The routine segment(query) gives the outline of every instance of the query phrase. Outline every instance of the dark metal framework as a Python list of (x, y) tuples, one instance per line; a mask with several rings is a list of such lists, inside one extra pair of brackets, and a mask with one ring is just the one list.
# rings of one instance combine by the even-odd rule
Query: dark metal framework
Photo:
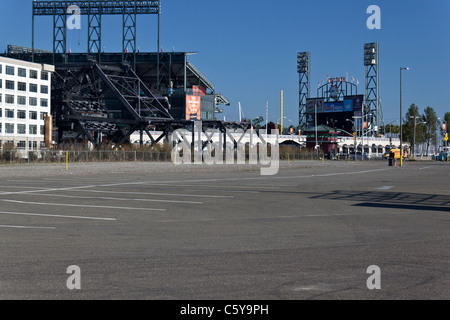
[[(345, 96), (352, 96), (357, 95), (357, 86), (351, 82), (345, 81), (338, 81), (328, 80), (328, 82), (318, 88), (317, 93), (317, 97), (324, 99), (325, 102), (343, 101)], [(334, 98), (331, 93), (334, 86), (336, 89), (336, 95)]]
[(307, 124), (307, 120), (306, 105), (307, 101), (310, 97), (310, 52), (300, 52), (297, 56), (297, 70), (299, 74), (299, 125), (302, 130), (306, 128)]
[(136, 40), (136, 29), (137, 15), (150, 14), (154, 14), (158, 15), (158, 31), (157, 38), (159, 52), (159, 37), (161, 4), (159, 0), (151, 1), (139, 1), (135, 0), (121, 1), (114, 1), (100, 0), (96, 1), (33, 1), (32, 45), (33, 59), (34, 57), (34, 26), (35, 16), (53, 16), (53, 54), (67, 54), (67, 21), (68, 15), (78, 14), (88, 16), (88, 53), (96, 53), (100, 55), (101, 51), (102, 21), (102, 16), (107, 15), (122, 15), (123, 19), (122, 52), (123, 56), (133, 64), (135, 63), (135, 55), (137, 51)]
[[(364, 46), (364, 64), (366, 68), (365, 76), (366, 80), (365, 100), (366, 102), (363, 118), (371, 125), (372, 129), (375, 127), (380, 128), (380, 124), (384, 126), (384, 121), (379, 94), (379, 48), (378, 41), (374, 43), (366, 43)], [(371, 133), (376, 133), (373, 129)]]
[(70, 140), (88, 140), (98, 147), (101, 143), (100, 138), (104, 135), (108, 135), (111, 141), (118, 144), (128, 142), (131, 134), (136, 131), (148, 131), (148, 127), (154, 121), (174, 121), (169, 112), (169, 104), (167, 98), (154, 96), (153, 94), (135, 73), (129, 65), (115, 66), (98, 65), (96, 61), (91, 61), (87, 63), (66, 64), (57, 66), (52, 89), (54, 93), (52, 104), (58, 107), (54, 111), (59, 134), (58, 142)]

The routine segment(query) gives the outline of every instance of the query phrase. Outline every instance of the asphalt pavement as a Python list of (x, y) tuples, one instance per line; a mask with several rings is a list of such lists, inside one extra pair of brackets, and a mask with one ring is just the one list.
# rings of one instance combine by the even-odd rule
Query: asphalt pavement
[[(389, 167), (385, 161), (371, 162), (319, 162), (284, 164), (277, 176), (261, 176), (259, 170), (207, 170), (192, 168), (188, 170), (140, 170), (153, 164), (135, 164), (135, 170), (100, 171), (82, 175), (82, 164), (74, 172), (58, 169), (59, 175), (39, 175), (39, 167), (12, 166), (0, 181), (0, 299), (17, 300), (91, 299), (132, 300), (209, 300), (404, 299), (450, 299), (450, 164), (438, 162), (407, 162), (404, 167)], [(80, 289), (69, 290), (68, 282), (80, 284)], [(79, 273), (67, 272), (70, 266), (79, 267)], [(20, 175), (21, 170), (32, 170), (34, 175)], [(370, 272), (372, 266), (378, 267), (379, 272)]]

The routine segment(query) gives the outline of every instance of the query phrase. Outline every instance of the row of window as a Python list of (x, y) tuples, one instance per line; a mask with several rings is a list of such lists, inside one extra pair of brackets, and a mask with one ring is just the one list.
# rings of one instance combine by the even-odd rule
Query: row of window
[[(5, 109), (5, 117), (9, 119), (14, 119), (15, 112), (11, 109)], [(20, 119), (26, 119), (27, 113), (25, 110), (17, 110), (17, 118)], [(35, 111), (29, 111), (28, 115), (30, 120), (38, 120), (38, 113)], [(45, 112), (41, 112), (40, 115), (40, 120), (44, 120), (47, 115), (47, 113)], [(3, 117), (3, 112), (1, 108), (0, 109), (0, 118)]]
[[(5, 74), (15, 76), (16, 74), (16, 68), (13, 66), (8, 66), (8, 64), (5, 68)], [(27, 70), (23, 68), (18, 67), (17, 70), (17, 75), (20, 77), (27, 77)], [(36, 70), (29, 70), (29, 78), (32, 79), (38, 79), (38, 71)], [(47, 72), (42, 71), (41, 74), (40, 79), (46, 81), (50, 80), (49, 79), (49, 73)], [(4, 66), (0, 65), (0, 74), (4, 72), (2, 67)]]
[[(15, 104), (16, 98), (14, 95), (5, 95), (5, 102), (8, 104)], [(24, 96), (17, 96), (17, 104), (20, 105), (25, 106), (27, 103), (27, 98)], [(29, 106), (38, 106), (38, 98), (34, 97), (29, 97), (28, 102)], [(49, 105), (49, 100), (45, 98), (41, 98), (39, 102), (41, 107), (48, 107)], [(2, 94), (0, 94), (0, 104), (2, 101)]]
[[(5, 88), (8, 90), (15, 90), (16, 86), (14, 81), (6, 80), (5, 83)], [(26, 92), (27, 90), (27, 84), (23, 82), (17, 82), (17, 90), (20, 91)], [(38, 85), (36, 84), (29, 84), (29, 92), (36, 93), (38, 93)], [(49, 92), (49, 87), (46, 85), (41, 85), (40, 88), (40, 93), (43, 94), (48, 94)], [(1, 78), (0, 80), (0, 88), (4, 87), (3, 86), (3, 82)]]
[[(8, 134), (14, 134), (16, 131), (16, 126), (15, 124), (5, 123), (5, 133)], [(22, 135), (23, 135), (27, 134), (27, 125), (25, 124), (17, 124), (17, 134)], [(28, 125), (28, 134), (30, 135), (37, 135), (38, 133), (38, 126), (36, 125)], [(45, 126), (41, 124), (40, 129), (40, 135), (44, 135), (45, 133)], [(2, 123), (0, 123), (0, 133), (2, 133), (3, 132)]]
[[(37, 150), (37, 141), (29, 141), (29, 149), (32, 150)], [(12, 146), (14, 145), (14, 141), (9, 140), (4, 143), (3, 144), (1, 139), (0, 142), (0, 149), (3, 147), (7, 145)], [(17, 143), (17, 147), (20, 149), (25, 149), (26, 147), (26, 141), (20, 141)], [(45, 147), (45, 143), (43, 142), (44, 141), (40, 142), (40, 147), (43, 148)]]

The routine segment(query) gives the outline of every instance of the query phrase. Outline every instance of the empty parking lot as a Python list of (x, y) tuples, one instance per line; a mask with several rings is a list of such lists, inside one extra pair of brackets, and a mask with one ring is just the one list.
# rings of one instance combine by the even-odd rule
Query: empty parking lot
[[(283, 166), (277, 176), (263, 178), (255, 168), (193, 167), (178, 167), (168, 164), (78, 164), (69, 168), (44, 166), (17, 166), (0, 168), (0, 240), (2, 244), (0, 266), (0, 299), (278, 299), (450, 299), (450, 252), (448, 248), (450, 225), (450, 166), (445, 163), (424, 162), (408, 163), (402, 168), (390, 167), (384, 162), (301, 162)], [(381, 290), (369, 290), (367, 286), (367, 268), (373, 264), (381, 268)], [(74, 265), (81, 269), (81, 290), (68, 290), (67, 285), (67, 268)]]

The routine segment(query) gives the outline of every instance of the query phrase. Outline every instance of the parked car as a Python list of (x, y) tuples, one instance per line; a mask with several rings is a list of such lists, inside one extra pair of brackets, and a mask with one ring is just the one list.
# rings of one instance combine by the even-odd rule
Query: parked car
[(437, 156), (436, 160), (439, 161), (445, 161), (450, 160), (450, 153), (446, 152), (442, 152)]

